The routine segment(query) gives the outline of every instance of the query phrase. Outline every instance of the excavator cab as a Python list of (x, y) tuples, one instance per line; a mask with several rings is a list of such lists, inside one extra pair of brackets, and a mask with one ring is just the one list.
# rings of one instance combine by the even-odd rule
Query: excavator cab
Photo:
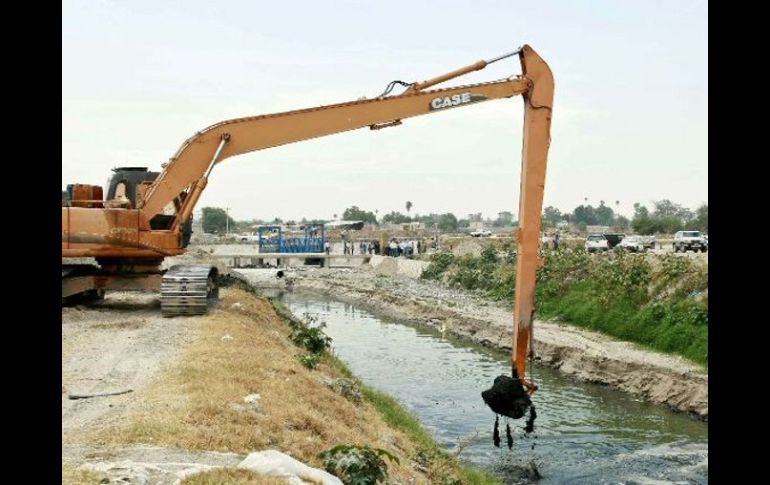
[[(113, 174), (107, 184), (108, 189), (106, 200), (114, 206), (122, 206), (126, 208), (136, 208), (143, 199), (146, 192), (161, 173), (149, 171), (147, 167), (118, 167), (113, 169)], [(182, 201), (174, 201), (163, 214), (158, 214), (150, 220), (151, 229), (156, 230), (165, 230), (171, 227)], [(181, 247), (186, 248), (191, 240), (193, 220), (191, 216), (189, 221), (181, 225), (182, 241)]]
[(113, 173), (107, 184), (108, 187), (106, 201), (125, 199), (130, 203), (130, 208), (136, 208), (138, 203), (142, 198), (146, 190), (155, 180), (160, 172), (150, 172), (147, 167), (118, 167), (112, 169)]

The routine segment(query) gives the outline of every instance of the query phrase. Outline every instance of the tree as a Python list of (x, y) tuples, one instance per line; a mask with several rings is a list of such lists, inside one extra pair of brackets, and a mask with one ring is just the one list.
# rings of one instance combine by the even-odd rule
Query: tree
[(606, 206), (602, 199), (599, 206), (595, 211), (596, 219), (600, 225), (609, 226), (611, 225), (614, 219), (614, 211), (610, 207)]
[(620, 215), (619, 215), (615, 218), (614, 225), (615, 227), (621, 230), (626, 230), (630, 227), (630, 223), (629, 219), (624, 216)]
[(676, 216), (680, 215), (683, 207), (678, 204), (676, 204), (671, 201), (667, 199), (662, 200), (653, 202), (655, 208), (653, 214), (656, 217), (662, 218), (663, 217)]
[(436, 227), (438, 220), (440, 216), (437, 214), (431, 214), (427, 215), (420, 216), (416, 215), (413, 219), (414, 221), (423, 223), (428, 228)]
[(693, 223), (695, 228), (706, 233), (708, 232), (708, 204), (704, 203), (697, 208), (695, 214), (695, 218)]
[(652, 234), (656, 233), (658, 228), (655, 222), (650, 215), (646, 206), (644, 206), (637, 202), (638, 203), (634, 203), (634, 215), (631, 222), (631, 226), (635, 232), (644, 235)]
[(498, 227), (510, 226), (513, 225), (513, 214), (509, 211), (504, 211), (499, 213), (498, 212), (498, 217), (496, 221), (494, 221), (493, 226)]
[(550, 226), (554, 226), (563, 219), (563, 217), (559, 209), (552, 206), (549, 206), (544, 209), (543, 216), (543, 221)]
[(406, 206), (407, 215), (409, 214), (410, 210), (413, 206), (413, 205), (411, 201), (407, 201), (405, 206)]
[(383, 216), (382, 221), (385, 223), (393, 223), (398, 224), (410, 222), (413, 220), (409, 217), (399, 212), (392, 211), (392, 212)]
[(446, 213), (439, 216), (437, 223), (438, 229), (442, 231), (449, 232), (456, 231), (458, 227), (458, 221), (455, 215), (451, 213)]
[(648, 209), (644, 206), (637, 202), (633, 204), (634, 210), (634, 218), (643, 217), (649, 217), (649, 213)]
[(573, 213), (572, 222), (578, 225), (579, 227), (583, 227), (587, 225), (598, 225), (598, 219), (595, 210), (592, 206), (588, 205), (580, 205), (574, 209)]
[(482, 217), (482, 213), (471, 213), (473, 214), (468, 214), (468, 215), (467, 219), (471, 222), (482, 222), (483, 218)]
[(374, 213), (370, 211), (366, 211), (359, 209), (356, 205), (346, 209), (342, 216), (344, 220), (359, 220), (368, 223), (377, 224), (377, 219)]
[(640, 234), (651, 234), (662, 233), (671, 234), (684, 228), (685, 224), (692, 216), (692, 212), (688, 209), (683, 207), (668, 200), (654, 202), (655, 210), (651, 215), (647, 208), (638, 203), (634, 203), (634, 216), (631, 222), (632, 228)]
[(458, 227), (461, 228), (466, 228), (470, 227), (470, 221), (467, 219), (460, 219), (458, 222)]
[(225, 209), (213, 207), (204, 207), (202, 210), (202, 221), (203, 231), (206, 233), (224, 233), (229, 224), (230, 227), (235, 227), (235, 221), (229, 217)]

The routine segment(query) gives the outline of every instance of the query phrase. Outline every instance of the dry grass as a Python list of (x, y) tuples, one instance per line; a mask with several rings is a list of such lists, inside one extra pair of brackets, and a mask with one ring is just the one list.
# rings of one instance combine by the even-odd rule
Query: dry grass
[[(143, 443), (187, 449), (245, 453), (270, 448), (286, 452), (309, 465), (323, 468), (318, 453), (342, 443), (365, 445), (386, 449), (401, 459), (400, 465), (390, 464), (391, 478), (401, 481), (414, 477), (419, 484), (427, 482), (426, 477), (412, 467), (411, 457), (415, 456), (418, 445), (405, 434), (391, 429), (370, 403), (355, 405), (321, 384), (321, 375), (340, 378), (341, 372), (324, 360), (315, 372), (304, 368), (295, 357), (302, 352), (288, 340), (289, 328), (276, 313), (269, 302), (238, 289), (223, 289), (220, 308), (203, 319), (196, 339), (176, 364), (158, 379), (139, 408), (122, 423), (98, 432), (94, 438), (100, 444)], [(261, 394), (260, 413), (244, 407), (243, 397), (252, 393)], [(232, 308), (237, 301), (241, 307)]]
[(104, 476), (98, 473), (90, 471), (80, 470), (73, 466), (62, 464), (62, 485), (95, 485), (100, 484), (102, 479)]
[(286, 485), (288, 481), (278, 478), (266, 477), (247, 470), (224, 468), (201, 473), (192, 476), (182, 481), (182, 485), (219, 485), (223, 484), (234, 485)]

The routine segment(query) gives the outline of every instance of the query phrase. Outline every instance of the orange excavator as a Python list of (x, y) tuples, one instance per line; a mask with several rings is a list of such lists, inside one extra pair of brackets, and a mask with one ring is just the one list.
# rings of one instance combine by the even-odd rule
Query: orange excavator
[[(176, 265), (164, 271), (161, 266), (164, 258), (183, 254), (190, 239), (193, 210), (201, 195), (215, 166), (227, 158), (246, 153), (365, 127), (375, 130), (401, 125), (404, 119), (521, 94), (524, 101), (524, 118), (519, 210), (517, 270), (513, 341), (513, 373), (519, 390), (518, 375), (529, 396), (536, 387), (524, 378), (531, 344), (536, 272), (541, 263), (538, 253), (547, 156), (549, 146), (554, 82), (550, 68), (531, 47), (525, 45), (516, 51), (487, 60), (483, 60), (422, 82), (392, 81), (383, 93), (375, 98), (285, 112), (222, 121), (200, 131), (185, 141), (160, 172), (151, 172), (141, 166), (115, 169), (105, 197), (100, 186), (70, 184), (62, 202), (62, 258), (94, 258), (97, 264), (62, 264), (62, 300), (77, 296), (101, 297), (105, 290), (161, 290), (161, 312), (166, 316), (203, 314), (218, 296), (216, 268), (204, 265)], [(522, 69), (522, 74), (488, 82), (436, 89), (428, 88), (517, 55)], [(518, 415), (520, 409), (504, 409), (491, 397), (487, 403), (499, 414)], [(397, 84), (406, 88), (401, 94), (390, 95)]]

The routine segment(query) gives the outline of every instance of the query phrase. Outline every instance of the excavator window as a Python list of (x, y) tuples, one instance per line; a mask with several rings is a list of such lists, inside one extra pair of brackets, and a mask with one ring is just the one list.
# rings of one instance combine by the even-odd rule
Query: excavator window
[(125, 198), (127, 197), (126, 190), (126, 184), (123, 182), (119, 182), (116, 186), (115, 191), (114, 198), (118, 199), (119, 198)]

